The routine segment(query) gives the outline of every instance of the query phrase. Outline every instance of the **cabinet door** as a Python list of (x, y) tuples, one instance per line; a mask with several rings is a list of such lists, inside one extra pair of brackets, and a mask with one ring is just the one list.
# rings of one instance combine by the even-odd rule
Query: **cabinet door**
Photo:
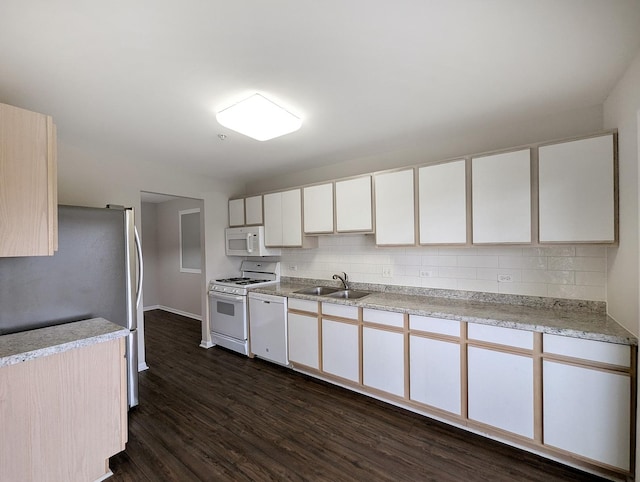
[(278, 192), (264, 195), (263, 199), (264, 205), (264, 221), (265, 245), (268, 246), (280, 247), (283, 243), (283, 224), (282, 201), (282, 193)]
[(31, 256), (52, 255), (57, 248), (57, 195), (55, 127), (50, 117), (11, 106), (0, 104), (0, 199), (0, 256)]
[(533, 359), (529, 357), (475, 347), (468, 347), (468, 415), (470, 419), (533, 439), (534, 432)]
[(410, 399), (456, 414), (461, 416), (461, 349), (459, 343), (449, 342), (411, 335), (410, 340)]
[(432, 166), (426, 166), (419, 169), (419, 222), (420, 244), (466, 244), (467, 234), (466, 179), (466, 164), (464, 160), (460, 160)]
[(415, 243), (414, 196), (414, 170), (406, 170), (379, 174), (375, 175), (375, 208), (376, 230), (376, 245), (411, 245)]
[(310, 368), (319, 369), (319, 345), (318, 318), (315, 316), (307, 316), (295, 313), (288, 313), (288, 337), (289, 359), (291, 362), (300, 364)]
[(583, 367), (563, 364), (545, 360), (543, 364), (543, 409), (544, 443), (559, 448), (629, 471), (630, 464), (630, 416), (631, 380), (626, 375)]
[(372, 200), (372, 179), (370, 175), (362, 177), (335, 182), (336, 212), (336, 232), (373, 232)]
[(614, 147), (614, 139), (612, 134), (603, 136), (539, 147), (539, 228), (540, 242), (615, 242)]
[(319, 185), (306, 187), (303, 189), (304, 203), (304, 234), (333, 233), (334, 229), (333, 185), (333, 183)]
[(302, 246), (302, 210), (301, 189), (295, 189), (293, 190), (282, 192), (282, 246), (298, 247)]
[(234, 199), (229, 201), (228, 205), (229, 209), (229, 227), (245, 226), (245, 199)]
[(404, 360), (405, 346), (403, 333), (377, 329), (364, 326), (363, 331), (363, 354), (362, 358), (363, 368), (363, 385), (368, 386), (400, 397), (404, 397), (405, 387), (405, 369)]
[(246, 225), (263, 225), (263, 217), (262, 196), (253, 196), (245, 198), (245, 205), (246, 217), (245, 221)]
[(355, 382), (359, 382), (359, 362), (360, 358), (359, 347), (359, 330), (356, 324), (347, 323), (323, 319), (322, 322), (322, 370), (327, 373)]
[(531, 243), (531, 172), (530, 149), (472, 159), (472, 199), (473, 243)]

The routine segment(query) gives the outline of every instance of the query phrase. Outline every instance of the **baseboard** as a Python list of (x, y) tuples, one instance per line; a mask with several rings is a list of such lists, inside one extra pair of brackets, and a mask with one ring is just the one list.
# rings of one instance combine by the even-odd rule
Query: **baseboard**
[(176, 309), (172, 308), (162, 305), (152, 305), (154, 306), (144, 307), (143, 311), (148, 311), (158, 309), (169, 312), (175, 314), (187, 317), (202, 322), (202, 316)]
[(214, 346), (216, 346), (210, 341), (208, 341), (202, 340), (200, 345), (198, 345), (202, 348), (208, 349)]

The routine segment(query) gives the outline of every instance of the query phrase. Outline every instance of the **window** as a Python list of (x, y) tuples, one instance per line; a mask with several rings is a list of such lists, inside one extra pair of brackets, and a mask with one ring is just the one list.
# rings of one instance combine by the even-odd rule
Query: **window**
[(180, 258), (180, 271), (188, 273), (201, 273), (201, 247), (200, 224), (200, 209), (191, 209), (189, 210), (179, 211)]

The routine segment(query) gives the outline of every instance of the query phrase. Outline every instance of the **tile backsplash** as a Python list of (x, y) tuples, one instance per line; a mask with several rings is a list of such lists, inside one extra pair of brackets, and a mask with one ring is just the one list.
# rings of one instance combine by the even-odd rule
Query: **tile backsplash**
[(606, 301), (606, 249), (602, 247), (575, 245), (548, 247), (489, 246), (485, 247), (404, 247), (384, 248), (376, 247), (374, 236), (369, 235), (319, 236), (318, 247), (313, 249), (283, 249), (281, 259), (281, 276), (331, 280), (332, 274), (345, 271), (354, 282), (474, 291), (599, 301)]

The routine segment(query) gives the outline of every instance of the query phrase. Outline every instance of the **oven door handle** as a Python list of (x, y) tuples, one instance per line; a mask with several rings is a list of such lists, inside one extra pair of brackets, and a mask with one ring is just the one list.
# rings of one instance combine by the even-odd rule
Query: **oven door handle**
[(219, 292), (210, 292), (210, 297), (212, 298), (216, 298), (224, 300), (233, 301), (243, 301), (246, 297), (239, 295), (227, 294)]

